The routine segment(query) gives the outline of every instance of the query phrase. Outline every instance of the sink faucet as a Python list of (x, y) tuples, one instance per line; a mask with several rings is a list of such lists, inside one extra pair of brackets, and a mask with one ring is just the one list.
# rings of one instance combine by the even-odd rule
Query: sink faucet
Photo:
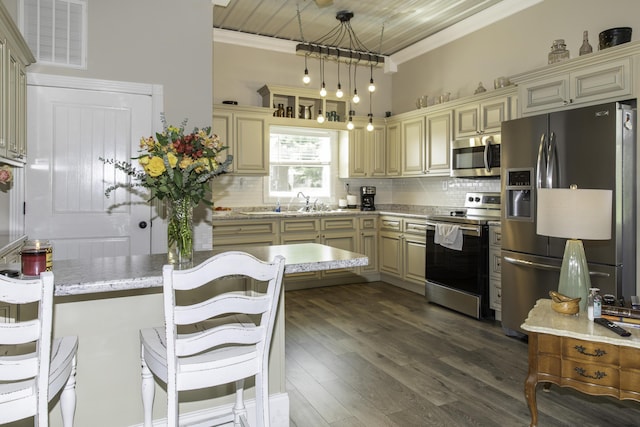
[(300, 197), (304, 198), (306, 202), (304, 207), (299, 210), (300, 211), (304, 211), (309, 212), (311, 209), (310, 202), (310, 198), (309, 196), (305, 196), (300, 190), (297, 195), (296, 197)]

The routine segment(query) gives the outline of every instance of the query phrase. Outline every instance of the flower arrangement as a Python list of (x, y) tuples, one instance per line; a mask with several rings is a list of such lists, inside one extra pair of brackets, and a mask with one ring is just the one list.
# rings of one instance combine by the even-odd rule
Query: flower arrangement
[(232, 155), (222, 155), (227, 148), (217, 135), (211, 133), (210, 127), (200, 129), (196, 128), (190, 133), (185, 133), (186, 119), (177, 127), (166, 124), (166, 117), (162, 114), (163, 132), (153, 137), (142, 137), (140, 141), (140, 155), (134, 158), (143, 169), (138, 168), (129, 162), (120, 160), (99, 158), (106, 164), (110, 164), (132, 178), (131, 182), (114, 184), (106, 189), (105, 194), (108, 198), (110, 193), (119, 188), (145, 187), (151, 190), (151, 199), (167, 200), (169, 208), (168, 229), (169, 253), (169, 262), (180, 264), (182, 255), (189, 257), (188, 262), (193, 251), (192, 209), (202, 201), (209, 206), (213, 203), (206, 197), (211, 191), (209, 181), (227, 171), (232, 161)]
[(0, 166), (0, 184), (10, 184), (13, 178), (12, 168), (8, 165), (2, 165), (4, 166)]
[(146, 187), (152, 191), (152, 198), (178, 200), (189, 198), (195, 207), (201, 201), (209, 205), (213, 204), (206, 197), (210, 190), (209, 181), (216, 176), (226, 172), (232, 161), (232, 156), (221, 153), (229, 148), (222, 143), (217, 135), (211, 133), (210, 127), (200, 129), (196, 128), (190, 133), (185, 134), (186, 118), (179, 127), (167, 125), (163, 114), (162, 121), (164, 130), (155, 137), (142, 137), (140, 141), (140, 155), (135, 158), (143, 170), (136, 168), (131, 162), (100, 158), (105, 164), (110, 164), (132, 177), (134, 182), (118, 183), (107, 188), (104, 194), (108, 197), (110, 193), (118, 188)]

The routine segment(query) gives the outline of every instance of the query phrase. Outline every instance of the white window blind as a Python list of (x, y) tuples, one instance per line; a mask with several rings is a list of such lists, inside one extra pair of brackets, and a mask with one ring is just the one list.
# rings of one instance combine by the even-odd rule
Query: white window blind
[(22, 32), (31, 50), (39, 63), (86, 69), (87, 12), (87, 0), (21, 0), (20, 9)]

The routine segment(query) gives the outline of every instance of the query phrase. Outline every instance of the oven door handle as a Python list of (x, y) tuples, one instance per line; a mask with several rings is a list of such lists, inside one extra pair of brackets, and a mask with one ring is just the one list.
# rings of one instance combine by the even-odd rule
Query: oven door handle
[[(561, 271), (561, 266), (552, 265), (548, 264), (533, 262), (515, 258), (507, 256), (503, 256), (505, 261), (515, 265), (519, 265), (523, 266), (536, 268), (546, 270), (557, 271)], [(603, 277), (607, 278), (610, 277), (610, 274), (602, 272), (594, 271), (589, 271), (589, 276), (599, 277)]]
[[(480, 235), (481, 231), (481, 227), (475, 227), (469, 226), (459, 225), (460, 230), (462, 230), (464, 235), (465, 234), (469, 234), (464, 232), (466, 231), (468, 232), (472, 232), (476, 235)], [(431, 222), (426, 222), (426, 229), (429, 230), (435, 230), (436, 226), (437, 223)], [(454, 224), (457, 225), (459, 224)]]

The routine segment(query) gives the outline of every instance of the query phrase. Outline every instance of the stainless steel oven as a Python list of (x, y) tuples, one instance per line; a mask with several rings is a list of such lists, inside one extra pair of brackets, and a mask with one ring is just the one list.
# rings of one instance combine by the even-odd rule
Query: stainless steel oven
[(489, 136), (474, 137), (457, 140), (452, 143), (451, 152), (451, 171), (450, 175), (454, 177), (489, 177), (500, 176), (500, 162), (501, 140), (500, 135), (487, 135)]
[[(465, 202), (465, 209), (455, 210), (448, 216), (431, 216), (426, 223), (426, 296), (429, 301), (479, 319), (493, 317), (493, 313), (489, 306), (489, 220), (500, 220), (500, 193), (468, 193)], [(436, 238), (443, 228), (460, 235), (461, 245), (449, 245)]]

